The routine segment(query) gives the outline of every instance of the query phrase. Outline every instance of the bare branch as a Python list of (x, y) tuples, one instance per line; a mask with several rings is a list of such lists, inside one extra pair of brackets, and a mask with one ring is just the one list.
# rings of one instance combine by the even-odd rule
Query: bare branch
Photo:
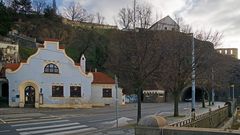
[(63, 16), (73, 21), (78, 21), (83, 22), (87, 20), (88, 16), (87, 11), (81, 6), (79, 2), (72, 1), (65, 7), (64, 8)]

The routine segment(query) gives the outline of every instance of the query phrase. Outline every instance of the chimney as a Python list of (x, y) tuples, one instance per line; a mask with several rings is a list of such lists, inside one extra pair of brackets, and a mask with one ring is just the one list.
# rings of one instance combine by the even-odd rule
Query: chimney
[(80, 64), (81, 68), (84, 73), (86, 72), (86, 59), (84, 55), (82, 55), (80, 60)]

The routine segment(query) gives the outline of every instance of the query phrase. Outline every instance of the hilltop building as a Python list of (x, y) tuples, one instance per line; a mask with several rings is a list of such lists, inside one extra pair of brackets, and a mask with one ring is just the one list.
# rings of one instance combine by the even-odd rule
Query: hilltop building
[(216, 49), (218, 53), (225, 55), (231, 56), (237, 59), (238, 59), (238, 48), (220, 48)]
[[(6, 64), (6, 72), (5, 74), (8, 81), (9, 89), (9, 107), (33, 107), (40, 108), (38, 107), (66, 108), (70, 107), (77, 108), (89, 108), (94, 106), (98, 106), (111, 105), (115, 103), (116, 99), (116, 92), (115, 83), (113, 79), (107, 75), (101, 72), (86, 72), (86, 58), (82, 54), (81, 59), (79, 64), (75, 63), (71, 58), (67, 56), (63, 47), (59, 46), (59, 41), (50, 39), (50, 40), (45, 41), (43, 46), (39, 46), (38, 51), (34, 55), (30, 56), (26, 62), (17, 64)], [(117, 91), (119, 96), (119, 104), (122, 104), (122, 89), (118, 87)]]
[(19, 48), (18, 44), (14, 44), (5, 42), (0, 42), (0, 49), (1, 53), (0, 51), (1, 56), (0, 57), (0, 61), (4, 61), (6, 63), (15, 63), (19, 62)]
[(163, 30), (176, 31), (180, 31), (180, 26), (169, 16), (167, 16), (163, 18), (152, 25), (149, 29), (152, 30)]

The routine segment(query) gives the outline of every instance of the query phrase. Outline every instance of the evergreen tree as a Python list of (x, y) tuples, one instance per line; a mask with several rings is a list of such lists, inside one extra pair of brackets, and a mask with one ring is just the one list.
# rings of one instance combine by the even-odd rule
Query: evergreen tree
[(30, 12), (32, 7), (31, 4), (31, 0), (20, 0), (19, 2), (21, 7), (20, 12), (26, 13), (25, 14)]
[(13, 0), (12, 5), (11, 3), (11, 8), (16, 12), (18, 12), (26, 14), (30, 12), (32, 8), (31, 4), (31, 0)]
[(11, 4), (11, 8), (12, 8), (14, 12), (18, 12), (18, 11), (20, 7), (19, 0), (13, 0)]
[(12, 24), (11, 21), (11, 16), (4, 4), (1, 2), (0, 3), (0, 21), (1, 19), (0, 24), (0, 35), (4, 35), (3, 36), (7, 35), (7, 34), (10, 29)]

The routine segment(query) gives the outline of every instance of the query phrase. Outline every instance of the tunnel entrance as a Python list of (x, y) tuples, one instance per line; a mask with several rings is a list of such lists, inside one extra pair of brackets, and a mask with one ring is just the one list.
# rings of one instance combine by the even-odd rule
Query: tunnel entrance
[[(204, 98), (205, 100), (209, 98), (208, 97), (207, 91), (202, 88), (196, 87), (195, 97), (195, 101), (197, 102), (201, 102), (203, 98), (202, 99), (203, 95), (204, 93)], [(187, 102), (191, 102), (192, 100), (192, 87), (188, 87), (187, 89), (183, 90), (181, 98), (181, 101)]]

